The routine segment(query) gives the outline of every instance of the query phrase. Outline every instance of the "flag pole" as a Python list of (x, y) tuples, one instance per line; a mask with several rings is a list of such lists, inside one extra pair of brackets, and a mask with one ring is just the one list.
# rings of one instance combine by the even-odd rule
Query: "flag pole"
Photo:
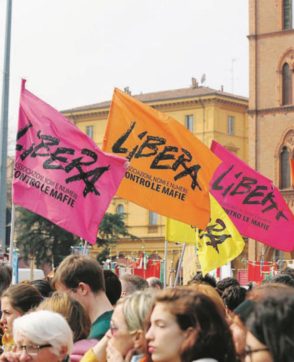
[(14, 244), (14, 235), (15, 217), (15, 207), (13, 203), (12, 202), (11, 215), (11, 221), (10, 238), (9, 255), (9, 263), (12, 267), (13, 260), (13, 256)]
[(7, 149), (8, 127), (9, 94), (9, 85), (10, 63), (10, 54), (11, 32), (12, 3), (12, 0), (7, 0), (6, 23), (5, 41), (4, 58), (3, 76), (2, 97), (1, 114), (0, 125), (0, 157), (0, 241), (2, 248), (3, 252), (5, 252), (6, 240), (6, 217), (7, 195), (7, 187), (6, 185), (7, 181), (6, 177), (7, 173)]
[(87, 255), (87, 248), (88, 244), (86, 240), (84, 240), (83, 253), (83, 255)]
[(182, 248), (182, 249), (179, 261), (174, 283), (174, 287), (176, 287), (180, 273), (181, 268), (184, 255), (186, 247), (186, 243), (183, 243)]
[(163, 267), (164, 265), (163, 282), (163, 288), (165, 289), (167, 285), (167, 262), (168, 246), (168, 241), (169, 240), (165, 239), (164, 248), (164, 260)]

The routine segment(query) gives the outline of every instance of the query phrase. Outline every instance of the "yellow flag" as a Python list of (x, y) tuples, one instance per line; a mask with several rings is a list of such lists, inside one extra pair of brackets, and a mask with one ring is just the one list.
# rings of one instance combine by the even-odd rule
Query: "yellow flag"
[(201, 266), (202, 274), (204, 275), (234, 259), (241, 254), (245, 244), (242, 237), (231, 220), (213, 196), (210, 193), (211, 213), (211, 219), (205, 230), (196, 229), (196, 239), (198, 250), (198, 256)]
[(182, 242), (196, 245), (196, 241), (195, 228), (191, 227), (191, 226), (173, 219), (167, 218), (166, 219), (166, 239), (170, 242)]

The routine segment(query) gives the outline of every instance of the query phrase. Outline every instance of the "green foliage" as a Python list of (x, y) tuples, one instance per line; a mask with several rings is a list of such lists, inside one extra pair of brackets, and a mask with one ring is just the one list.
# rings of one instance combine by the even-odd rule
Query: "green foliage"
[(103, 248), (101, 252), (97, 257), (97, 260), (101, 263), (106, 260), (109, 256), (110, 249), (109, 246), (114, 243), (121, 238), (125, 238), (138, 239), (137, 237), (129, 233), (124, 221), (125, 215), (116, 213), (114, 214), (110, 213), (106, 213), (100, 225), (97, 239), (96, 243)]
[[(40, 216), (22, 208), (17, 208), (16, 224), (17, 246), (19, 248), (21, 256), (26, 260), (34, 255), (37, 267), (47, 262), (57, 267), (63, 258), (71, 253), (71, 246), (79, 245), (81, 241), (79, 238), (61, 228)], [(109, 245), (115, 242), (122, 237), (126, 237), (134, 239), (137, 238), (129, 233), (124, 222), (124, 215), (120, 214), (116, 214), (106, 213), (103, 220), (100, 225), (97, 240), (97, 245), (102, 246), (102, 251), (97, 258), (100, 263), (109, 257)]]
[(21, 256), (27, 261), (33, 255), (35, 259), (37, 267), (39, 267), (46, 262), (51, 263), (55, 266), (59, 265), (63, 258), (71, 253), (71, 246), (78, 245), (80, 241), (79, 238), (52, 223), (46, 219), (25, 209), (18, 208), (17, 212), (16, 223), (17, 247), (19, 248)]

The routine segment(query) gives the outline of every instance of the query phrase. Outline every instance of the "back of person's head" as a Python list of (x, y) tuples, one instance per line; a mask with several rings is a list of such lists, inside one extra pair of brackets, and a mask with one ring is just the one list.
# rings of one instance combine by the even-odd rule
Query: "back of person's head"
[(294, 269), (289, 267), (286, 267), (282, 272), (282, 274), (286, 274), (292, 276), (294, 279)]
[(226, 317), (226, 310), (225, 305), (222, 299), (218, 293), (211, 285), (204, 283), (205, 284), (199, 283), (193, 283), (188, 286), (194, 291), (206, 295), (216, 304), (218, 309), (222, 316)]
[(53, 290), (49, 281), (45, 279), (38, 279), (30, 282), (30, 284), (36, 288), (44, 298), (46, 298), (50, 296), (52, 294)]
[(142, 331), (146, 328), (145, 323), (148, 315), (149, 315), (155, 299), (155, 294), (154, 290), (150, 289), (146, 289), (141, 291), (137, 291), (119, 300), (119, 304), (122, 304), (123, 312), (128, 329), (129, 332), (141, 330)]
[(246, 289), (237, 285), (232, 285), (224, 290), (222, 294), (222, 298), (224, 302), (224, 303), (229, 310), (232, 311), (236, 308), (245, 300), (246, 296)]
[(159, 278), (155, 277), (150, 277), (146, 279), (147, 283), (148, 283), (149, 287), (157, 289), (163, 289), (163, 284)]
[(278, 294), (275, 297), (271, 296), (254, 304), (254, 308), (252, 313), (248, 319), (246, 325), (250, 333), (260, 342), (268, 348), (274, 362), (292, 362), (294, 354), (294, 304), (294, 293), (286, 295)]
[(39, 305), (38, 310), (49, 310), (61, 314), (67, 321), (73, 333), (74, 342), (87, 338), (90, 332), (91, 324), (89, 317), (83, 306), (76, 300), (72, 298), (67, 294), (62, 292), (54, 292), (50, 298), (47, 298)]
[(53, 285), (55, 286), (62, 285), (69, 289), (74, 289), (78, 288), (80, 282), (84, 283), (88, 285), (93, 293), (97, 293), (100, 291), (105, 291), (105, 283), (104, 278), (103, 271), (99, 263), (95, 259), (88, 256), (76, 255), (69, 255), (64, 259), (58, 267), (56, 271), (53, 280)]
[(247, 293), (246, 299), (256, 301), (258, 301), (266, 299), (269, 297), (274, 297), (279, 294), (284, 295), (292, 295), (294, 291), (293, 288), (281, 283), (275, 283), (269, 282), (264, 284), (254, 287), (251, 291)]
[(225, 319), (220, 313), (215, 303), (206, 295), (194, 291), (190, 288), (175, 288), (162, 291), (156, 296), (156, 303), (163, 303), (166, 310), (174, 316), (180, 329), (184, 331), (191, 327), (195, 330), (193, 340), (187, 339), (182, 349), (182, 361), (190, 361), (205, 358), (214, 358), (221, 362), (236, 361), (235, 355), (235, 351), (231, 333)]
[(147, 281), (143, 278), (139, 276), (130, 274), (125, 274), (119, 279), (121, 280), (122, 288), (122, 294), (120, 295), (125, 296), (131, 294), (134, 292), (138, 290), (143, 290), (149, 287)]
[(1, 263), (0, 266), (0, 297), (6, 289), (10, 286), (12, 279), (12, 268), (7, 264)]
[(120, 298), (122, 289), (121, 283), (119, 278), (113, 271), (109, 270), (103, 270), (105, 282), (105, 289), (106, 295), (112, 305), (114, 306)]
[(35, 311), (27, 314), (14, 320), (13, 327), (13, 334), (15, 342), (21, 338), (25, 338), (35, 345), (40, 345), (50, 344), (52, 347), (52, 352), (58, 356), (60, 356), (62, 350), (66, 347), (66, 353), (70, 354), (73, 344), (72, 332), (65, 318), (59, 314), (51, 311)]
[(231, 277), (227, 277), (223, 279), (218, 281), (216, 284), (216, 287), (221, 296), (225, 289), (231, 286), (240, 286), (240, 283), (235, 278)]
[(284, 274), (279, 274), (272, 278), (271, 281), (271, 282), (275, 283), (279, 283), (284, 284), (289, 286), (294, 287), (294, 277), (289, 274), (283, 273)]
[(1, 298), (7, 298), (11, 306), (20, 313), (22, 314), (26, 313), (30, 310), (38, 306), (43, 299), (42, 295), (40, 293), (34, 286), (27, 284), (18, 284), (16, 285), (12, 285), (7, 289), (3, 293)]
[(208, 274), (207, 273), (204, 277), (201, 272), (197, 272), (193, 278), (188, 282), (188, 285), (194, 284), (198, 284), (198, 283), (202, 284), (204, 283), (209, 285), (213, 287), (214, 289), (216, 286), (216, 279), (212, 276)]

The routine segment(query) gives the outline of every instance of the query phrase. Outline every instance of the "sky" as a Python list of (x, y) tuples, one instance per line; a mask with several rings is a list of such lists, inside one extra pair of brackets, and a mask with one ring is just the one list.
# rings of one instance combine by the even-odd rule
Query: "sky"
[[(122, 88), (129, 87), (134, 94), (189, 87), (193, 76), (200, 81), (204, 73), (206, 79), (204, 85), (219, 90), (223, 84), (225, 91), (248, 97), (248, 2), (244, 0), (13, 0), (10, 74), (9, 123), (9, 137), (14, 140), (17, 124), (18, 106), (21, 78), (27, 79), (26, 88), (56, 109), (61, 110), (97, 103), (111, 99), (114, 87)], [(0, 95), (2, 94), (6, 0), (0, 0)]]

